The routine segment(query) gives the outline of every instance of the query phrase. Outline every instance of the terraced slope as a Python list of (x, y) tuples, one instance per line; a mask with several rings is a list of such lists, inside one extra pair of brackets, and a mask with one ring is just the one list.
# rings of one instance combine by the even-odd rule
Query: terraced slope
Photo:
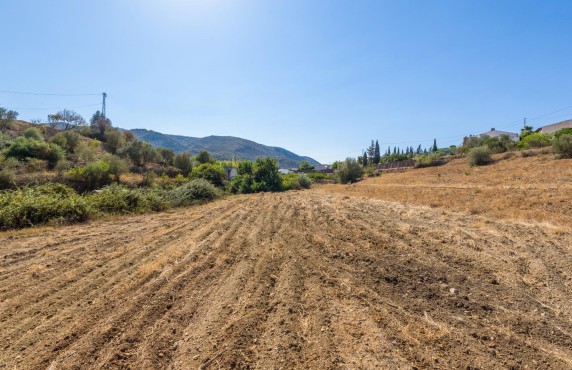
[(148, 368), (152, 369), (223, 368), (476, 368), (528, 367), (535, 368), (572, 368), (572, 244), (568, 231), (544, 224), (509, 223), (440, 209), (311, 191), (231, 197), (208, 205), (175, 212), (139, 216), (52, 229), (26, 230), (0, 234), (0, 368)]

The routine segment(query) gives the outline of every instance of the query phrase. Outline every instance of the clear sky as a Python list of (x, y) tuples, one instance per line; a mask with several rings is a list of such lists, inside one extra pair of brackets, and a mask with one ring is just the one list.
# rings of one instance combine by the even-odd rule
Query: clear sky
[[(387, 146), (431, 146), (434, 137), (440, 147), (460, 143), (464, 135), (481, 133), (493, 127), (517, 132), (526, 116), (534, 127), (572, 118), (572, 1), (433, 0), (396, 0), (392, 1), (326, 0), (2, 0), (0, 29), (2, 52), (0, 56), (0, 90), (37, 93), (74, 94), (108, 92), (107, 114), (115, 126), (126, 128), (146, 128), (166, 133), (192, 136), (231, 135), (285, 148), (325, 163), (362, 153), (372, 139), (378, 139), (383, 152)], [(99, 108), (100, 96), (48, 96), (0, 93), (0, 106), (18, 109), (21, 119), (43, 118), (63, 107), (74, 109), (87, 119)]]

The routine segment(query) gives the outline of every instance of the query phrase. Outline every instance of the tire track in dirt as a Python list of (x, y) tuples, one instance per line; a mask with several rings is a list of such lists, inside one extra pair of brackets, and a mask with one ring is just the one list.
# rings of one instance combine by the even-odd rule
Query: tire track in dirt
[[(570, 236), (538, 225), (514, 224), (454, 212), (370, 199), (331, 195), (319, 190), (231, 197), (211, 204), (174, 212), (125, 218), (54, 229), (0, 233), (0, 368), (214, 368), (290, 368), (515, 367), (564, 368), (572, 366), (572, 313), (569, 308), (571, 271)], [(52, 263), (53, 269), (34, 272), (31, 268)]]

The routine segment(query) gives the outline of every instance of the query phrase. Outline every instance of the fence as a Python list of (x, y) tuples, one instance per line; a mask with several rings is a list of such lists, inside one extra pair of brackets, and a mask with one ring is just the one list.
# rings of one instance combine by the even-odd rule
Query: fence
[(412, 167), (414, 166), (416, 161), (414, 160), (405, 160), (407, 161), (402, 161), (386, 163), (378, 164), (377, 166), (377, 170), (395, 169)]

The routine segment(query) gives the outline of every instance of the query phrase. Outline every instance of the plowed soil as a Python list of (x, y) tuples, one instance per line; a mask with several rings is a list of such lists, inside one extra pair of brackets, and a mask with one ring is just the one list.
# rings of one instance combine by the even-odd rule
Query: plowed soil
[(0, 233), (0, 369), (135, 368), (164, 369), (275, 368), (572, 368), (572, 243), (568, 229), (546, 223), (525, 223), (494, 219), (453, 210), (330, 193), (320, 190), (229, 197), (208, 205), (165, 213), (95, 221), (80, 225)]

